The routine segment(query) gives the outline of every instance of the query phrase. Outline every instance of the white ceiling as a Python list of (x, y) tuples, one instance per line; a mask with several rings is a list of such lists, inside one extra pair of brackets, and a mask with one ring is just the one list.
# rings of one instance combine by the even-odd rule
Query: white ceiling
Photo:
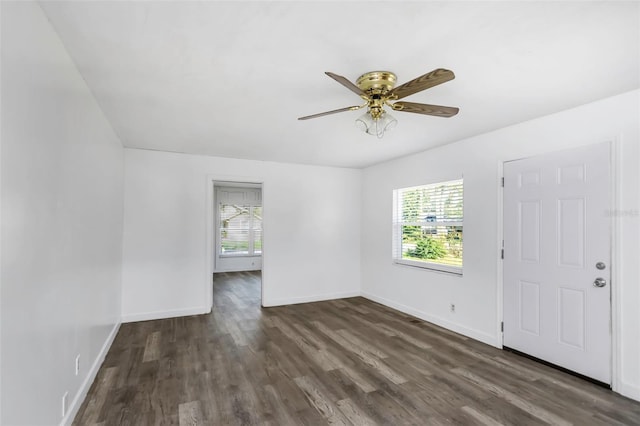
[[(52, 1), (40, 3), (125, 146), (138, 148), (251, 159), (352, 167), (363, 167), (638, 88), (640, 71), (640, 4), (636, 2), (332, 2), (106, 1), (102, 2)], [(357, 96), (323, 74), (329, 70), (355, 81), (364, 71), (388, 70), (398, 74), (398, 85), (441, 66), (454, 71), (457, 79), (404, 99), (408, 101), (460, 107), (460, 113), (451, 119), (397, 112), (398, 126), (381, 140), (359, 132), (353, 122), (363, 111), (341, 113), (307, 121), (296, 121), (297, 117), (362, 103)]]

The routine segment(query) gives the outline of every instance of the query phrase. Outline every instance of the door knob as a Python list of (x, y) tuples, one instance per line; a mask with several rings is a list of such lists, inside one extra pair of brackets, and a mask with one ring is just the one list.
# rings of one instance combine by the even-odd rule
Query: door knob
[(603, 278), (597, 277), (599, 278), (596, 278), (593, 284), (595, 287), (599, 287), (600, 288), (606, 286), (607, 281)]

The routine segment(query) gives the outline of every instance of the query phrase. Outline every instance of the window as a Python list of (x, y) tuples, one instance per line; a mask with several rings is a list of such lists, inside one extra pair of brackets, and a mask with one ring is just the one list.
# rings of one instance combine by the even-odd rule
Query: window
[(254, 256), (259, 256), (262, 252), (262, 207), (258, 206), (234, 204), (220, 203), (220, 256), (241, 256), (245, 255)]
[(394, 191), (393, 257), (395, 262), (453, 273), (462, 274), (463, 258), (463, 179), (427, 185), (400, 189)]

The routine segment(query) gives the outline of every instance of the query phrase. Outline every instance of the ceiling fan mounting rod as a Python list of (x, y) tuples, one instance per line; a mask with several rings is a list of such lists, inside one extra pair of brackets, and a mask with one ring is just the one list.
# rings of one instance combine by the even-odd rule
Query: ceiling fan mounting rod
[(396, 82), (396, 75), (389, 71), (372, 71), (362, 75), (356, 80), (356, 84), (362, 91), (361, 97), (367, 101), (368, 107), (368, 112), (373, 120), (378, 120), (385, 114), (384, 107), (385, 104), (391, 107), (393, 106), (388, 102), (395, 97), (390, 93)]
[(372, 94), (376, 92), (380, 94), (383, 94), (392, 90), (396, 82), (396, 76), (394, 73), (387, 71), (372, 71), (362, 75), (357, 79), (356, 84), (363, 92)]

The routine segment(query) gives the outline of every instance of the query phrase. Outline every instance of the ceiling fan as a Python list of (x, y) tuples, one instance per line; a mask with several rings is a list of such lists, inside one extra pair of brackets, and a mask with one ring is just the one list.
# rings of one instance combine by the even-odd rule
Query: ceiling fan
[(441, 117), (452, 117), (458, 113), (459, 108), (409, 102), (398, 102), (398, 100), (418, 92), (446, 82), (455, 78), (454, 73), (450, 70), (439, 68), (394, 88), (396, 81), (396, 75), (388, 71), (375, 71), (366, 73), (359, 77), (355, 84), (344, 77), (330, 72), (324, 73), (359, 96), (366, 102), (362, 105), (352, 106), (298, 118), (298, 120), (306, 120), (346, 111), (358, 110), (367, 107), (367, 112), (356, 120), (356, 124), (366, 133), (382, 137), (386, 131), (394, 127), (397, 122), (390, 114), (386, 113), (384, 106), (388, 106), (395, 111), (401, 111)]

